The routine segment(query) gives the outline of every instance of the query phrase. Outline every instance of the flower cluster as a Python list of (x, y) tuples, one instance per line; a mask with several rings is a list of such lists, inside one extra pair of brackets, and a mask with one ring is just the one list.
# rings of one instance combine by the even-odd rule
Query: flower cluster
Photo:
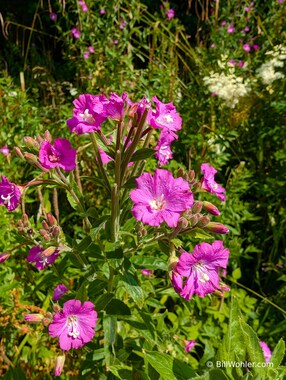
[(268, 86), (268, 91), (269, 89), (271, 93), (271, 86), (274, 81), (281, 79), (285, 77), (284, 73), (281, 71), (284, 66), (286, 58), (286, 47), (280, 45), (276, 45), (272, 50), (265, 53), (272, 58), (260, 66), (257, 70), (257, 76), (261, 79), (262, 83)]

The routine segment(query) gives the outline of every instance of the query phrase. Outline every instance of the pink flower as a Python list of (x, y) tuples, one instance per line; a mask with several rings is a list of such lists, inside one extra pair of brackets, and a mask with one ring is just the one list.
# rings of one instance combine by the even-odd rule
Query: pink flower
[(74, 38), (76, 39), (80, 38), (81, 33), (80, 32), (76, 27), (75, 27), (71, 29), (71, 31), (73, 35)]
[(217, 172), (217, 170), (209, 164), (205, 163), (201, 165), (201, 170), (203, 174), (203, 177), (201, 181), (201, 189), (211, 193), (215, 194), (220, 200), (225, 201), (226, 197), (224, 193), (225, 193), (226, 190), (220, 185), (216, 183), (214, 179), (215, 175)]
[(84, 1), (78, 1), (78, 2), (81, 7), (83, 12), (87, 12), (88, 11), (88, 7)]
[(250, 29), (247, 25), (244, 29), (245, 32), (249, 32), (250, 30)]
[(0, 149), (0, 152), (6, 156), (9, 155), (10, 150), (9, 150), (8, 146), (5, 145), (5, 146)]
[(107, 119), (104, 106), (109, 100), (103, 95), (96, 96), (88, 94), (84, 94), (79, 96), (73, 103), (75, 107), (73, 111), (73, 118), (67, 120), (67, 124), (71, 132), (76, 132), (76, 134), (80, 134), (93, 132), (98, 130), (101, 128), (101, 124)]
[(278, 4), (282, 4), (284, 1), (285, 0), (277, 0)]
[(124, 103), (127, 98), (127, 94), (123, 93), (121, 97), (118, 94), (111, 92), (109, 99), (109, 100), (104, 103), (104, 110), (107, 117), (109, 117), (114, 120), (120, 120), (123, 118), (124, 108)]
[(83, 53), (83, 57), (86, 59), (88, 59), (90, 55), (89, 52), (88, 53), (87, 51)]
[(174, 9), (170, 9), (166, 11), (166, 15), (168, 19), (170, 19), (174, 18), (175, 14), (175, 13)]
[(166, 103), (168, 104), (162, 103), (155, 95), (152, 99), (156, 105), (156, 111), (151, 112), (148, 116), (148, 120), (150, 125), (154, 128), (161, 128), (166, 129), (170, 132), (176, 137), (178, 136), (172, 132), (181, 130), (182, 124), (182, 120), (179, 114), (177, 113), (176, 108), (172, 103)]
[(106, 13), (106, 11), (103, 7), (101, 10), (100, 8), (100, 14), (102, 15)]
[(45, 249), (36, 245), (29, 250), (29, 253), (26, 259), (27, 261), (31, 263), (35, 262), (35, 266), (38, 270), (42, 270), (47, 266), (53, 264), (59, 255), (59, 252), (56, 248), (51, 255), (50, 253), (47, 257), (44, 253)]
[(121, 19), (119, 28), (122, 30), (124, 29), (124, 28), (127, 24), (127, 22), (123, 19)]
[(259, 49), (259, 45), (258, 44), (254, 44), (253, 47), (254, 50), (258, 50)]
[(250, 12), (251, 10), (251, 8), (247, 6), (244, 8), (246, 12)]
[(89, 46), (88, 49), (90, 53), (94, 53), (95, 51), (93, 46)]
[(193, 349), (196, 343), (196, 341), (194, 340), (190, 340), (192, 341), (187, 341), (183, 342), (185, 343), (185, 351), (188, 353)]
[(238, 63), (238, 67), (242, 67), (241, 68), (246, 64), (242, 61), (239, 61)]
[(94, 304), (88, 301), (81, 304), (80, 300), (70, 300), (64, 303), (62, 311), (58, 312), (54, 315), (53, 320), (49, 327), (49, 334), (53, 337), (59, 337), (60, 348), (63, 350), (69, 350), (73, 348), (77, 349), (92, 340), (95, 334), (94, 328), (96, 327), (97, 317), (97, 313), (94, 309)]
[(67, 292), (68, 292), (68, 291), (67, 287), (63, 284), (59, 284), (59, 286), (58, 284), (54, 290), (53, 301), (57, 301), (58, 300)]
[(12, 211), (17, 208), (20, 202), (21, 192), (20, 188), (16, 185), (15, 184), (10, 182), (5, 176), (2, 176), (2, 180), (0, 183), (0, 204), (5, 206), (6, 207), (8, 211)]
[(60, 138), (54, 140), (54, 146), (48, 141), (42, 141), (39, 152), (39, 160), (44, 168), (51, 169), (56, 167), (60, 167), (66, 171), (71, 171), (75, 169), (76, 165), (76, 150), (71, 148), (71, 145), (69, 141), (65, 139)]
[(230, 33), (234, 33), (235, 32), (235, 28), (231, 23), (228, 27), (227, 32)]
[(155, 156), (159, 161), (160, 165), (166, 165), (170, 159), (172, 159), (173, 154), (170, 147), (171, 144), (175, 139), (174, 135), (170, 134), (167, 129), (163, 129), (161, 132), (157, 145), (155, 148), (156, 151)]
[(236, 65), (236, 61), (233, 59), (232, 59), (228, 61), (230, 65), (235, 66)]
[(134, 204), (132, 212), (136, 219), (152, 226), (158, 226), (164, 222), (170, 227), (176, 227), (179, 219), (182, 212), (190, 208), (193, 204), (193, 195), (190, 190), (188, 182), (180, 178), (175, 179), (169, 171), (161, 169), (156, 169), (153, 177), (150, 173), (144, 173), (136, 179), (137, 188), (130, 193), (130, 196)]
[(224, 19), (221, 23), (221, 26), (225, 26), (227, 23)]
[(116, 45), (117, 45), (119, 41), (116, 39), (114, 41), (113, 39), (113, 44)]
[(180, 284), (177, 277), (175, 284), (173, 279), (172, 281), (175, 289), (184, 299), (190, 300), (193, 295), (196, 294), (200, 297), (204, 297), (205, 295), (213, 292), (220, 288), (219, 268), (226, 268), (229, 255), (229, 250), (224, 248), (222, 241), (217, 240), (213, 244), (203, 243), (195, 246), (193, 253), (189, 253), (182, 250), (182, 254), (179, 259), (176, 269), (176, 277), (181, 276), (182, 278), (186, 277), (185, 281), (182, 279)]
[(57, 19), (57, 14), (53, 12), (51, 12), (50, 15), (50, 20), (52, 21), (56, 21)]
[(251, 46), (247, 43), (243, 45), (243, 50), (246, 52), (250, 52), (251, 50)]
[(214, 44), (213, 42), (210, 47), (213, 48), (217, 47), (216, 46), (215, 42)]
[(272, 354), (271, 350), (270, 349), (266, 343), (262, 341), (259, 342), (259, 343), (262, 349), (266, 364), (267, 363), (270, 361)]

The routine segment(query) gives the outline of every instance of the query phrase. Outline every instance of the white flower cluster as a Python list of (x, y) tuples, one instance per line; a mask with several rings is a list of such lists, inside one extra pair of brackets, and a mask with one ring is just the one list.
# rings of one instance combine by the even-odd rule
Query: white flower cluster
[(224, 100), (224, 104), (230, 108), (234, 108), (238, 104), (241, 97), (245, 96), (249, 93), (251, 89), (249, 85), (249, 80), (244, 78), (240, 76), (236, 76), (234, 72), (235, 70), (234, 68), (228, 67), (228, 70), (226, 74), (224, 73), (210, 72), (210, 75), (203, 78), (204, 83), (212, 94), (215, 95)]
[(264, 84), (270, 86), (268, 89), (270, 90), (271, 84), (275, 81), (284, 78), (285, 76), (282, 72), (277, 69), (284, 67), (284, 62), (286, 59), (286, 48), (281, 45), (277, 45), (272, 50), (267, 52), (266, 55), (270, 55), (271, 59), (260, 66), (257, 70), (257, 75), (261, 80)]

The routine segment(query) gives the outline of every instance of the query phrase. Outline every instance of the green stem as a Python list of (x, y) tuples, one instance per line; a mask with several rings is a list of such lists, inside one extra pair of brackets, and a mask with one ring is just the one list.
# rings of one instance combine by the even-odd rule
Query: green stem
[(100, 154), (98, 145), (94, 133), (90, 133), (90, 136), (94, 151), (95, 155), (95, 159), (98, 165), (98, 168), (102, 177), (104, 181), (105, 186), (109, 193), (109, 194), (111, 193), (111, 189), (110, 184), (105, 171)]

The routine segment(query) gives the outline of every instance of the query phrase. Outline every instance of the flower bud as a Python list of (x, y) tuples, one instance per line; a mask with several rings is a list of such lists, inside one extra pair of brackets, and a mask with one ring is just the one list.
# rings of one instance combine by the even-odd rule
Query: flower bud
[(55, 225), (52, 229), (52, 233), (54, 237), (58, 237), (60, 234), (60, 227), (56, 226)]
[(197, 214), (193, 215), (192, 215), (189, 220), (190, 223), (192, 227), (196, 226), (199, 220), (199, 215)]
[(142, 275), (147, 276), (152, 276), (153, 275), (153, 271), (148, 269), (142, 269), (141, 271)]
[(194, 170), (190, 170), (188, 174), (189, 181), (191, 181), (191, 182), (195, 180), (195, 171)]
[(205, 201), (203, 203), (203, 208), (209, 213), (216, 216), (221, 214), (220, 213), (220, 212), (216, 206), (209, 202)]
[(50, 228), (48, 224), (44, 219), (42, 222), (42, 224), (43, 228), (47, 231), (49, 231)]
[(33, 138), (29, 136), (25, 136), (23, 139), (25, 145), (29, 148), (39, 148), (39, 143)]
[(54, 370), (54, 376), (60, 376), (62, 372), (64, 366), (65, 360), (65, 355), (59, 355), (56, 359)]
[(201, 217), (200, 217), (196, 226), (197, 227), (201, 228), (205, 228), (210, 222), (210, 218), (207, 216), (203, 216)]
[(168, 264), (168, 271), (171, 272), (176, 271), (177, 264), (179, 260), (178, 257), (172, 255), (172, 256), (169, 257)]
[(48, 213), (47, 216), (47, 220), (50, 226), (54, 226), (57, 225), (57, 221), (56, 219), (52, 214)]
[(47, 231), (43, 229), (40, 229), (39, 231), (40, 235), (44, 236), (45, 234), (46, 236)]
[(51, 143), (52, 141), (52, 135), (51, 134), (47, 129), (44, 133), (44, 139), (49, 142)]
[(182, 176), (186, 173), (185, 172), (184, 168), (179, 168), (177, 172), (177, 177), (184, 177)]
[(23, 226), (26, 227), (28, 227), (28, 215), (27, 214), (23, 214), (22, 217)]
[(36, 137), (37, 142), (40, 144), (45, 140), (38, 134)]
[(53, 317), (53, 314), (50, 312), (47, 312), (46, 314), (46, 318), (50, 319), (51, 321)]
[(29, 314), (25, 315), (24, 319), (26, 320), (24, 321), (27, 321), (31, 323), (39, 323), (43, 321), (44, 317), (42, 314), (36, 313), (38, 314)]
[(2, 253), (0, 255), (0, 263), (5, 262), (11, 255), (10, 253), (6, 252)]
[(51, 239), (51, 237), (47, 232), (43, 237), (45, 241), (50, 241)]
[(60, 311), (61, 309), (61, 307), (57, 304), (53, 304), (53, 309), (56, 313)]
[(196, 214), (201, 212), (203, 206), (203, 202), (201, 201), (197, 201), (193, 204), (192, 209), (193, 214)]
[(36, 155), (29, 153), (25, 153), (24, 156), (25, 159), (28, 163), (33, 165), (37, 163), (38, 161), (38, 159)]
[(42, 322), (43, 326), (48, 327), (52, 321), (50, 318), (45, 318), (47, 317), (43, 318)]
[(220, 223), (212, 222), (208, 223), (207, 226), (205, 226), (205, 229), (213, 233), (223, 234), (227, 234), (229, 231), (229, 229), (224, 225)]
[(25, 160), (24, 155), (19, 147), (14, 147), (14, 151), (17, 156), (24, 160), (24, 158)]
[(55, 252), (56, 248), (52, 246), (50, 247), (49, 247), (42, 252), (42, 255), (46, 257), (49, 257), (50, 256)]
[(180, 217), (178, 221), (178, 227), (179, 225), (181, 229), (184, 229), (188, 227), (188, 220), (185, 218), (184, 217)]
[(137, 111), (138, 107), (138, 103), (135, 103), (130, 107), (128, 115), (130, 118), (134, 118), (135, 115)]

